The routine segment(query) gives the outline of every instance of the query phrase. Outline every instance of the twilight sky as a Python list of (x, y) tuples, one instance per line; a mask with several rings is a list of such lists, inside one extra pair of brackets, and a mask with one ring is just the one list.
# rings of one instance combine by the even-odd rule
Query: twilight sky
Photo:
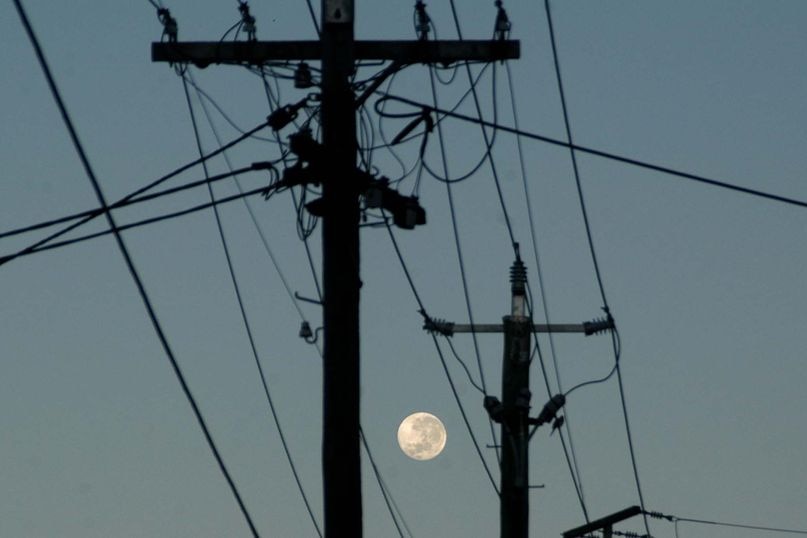
[[(604, 284), (622, 339), (622, 376), (646, 508), (684, 517), (807, 530), (805, 306), (805, 209), (716, 188), (583, 154), (577, 159)], [(0, 266), (0, 535), (20, 537), (209, 537), (250, 535), (161, 348), (114, 241), (109, 236), (17, 259)], [(806, 3), (798, 1), (581, 1), (553, 2), (553, 18), (572, 131), (576, 144), (807, 201)], [(385, 228), (362, 230), (362, 424), (377, 464), (414, 537), (498, 535), (498, 501), (468, 433)], [(317, 536), (288, 466), (251, 354), (212, 211), (203, 212), (123, 232), (164, 329), (262, 536)], [(150, 62), (150, 45), (162, 32), (150, 2), (30, 1), (25, 4), (106, 196), (116, 200), (198, 156), (180, 77), (166, 65)], [(11, 2), (0, 6), (0, 71), (0, 233), (97, 206)], [(321, 523), (321, 364), (316, 349), (297, 337), (302, 314), (314, 328), (322, 324), (317, 306), (291, 300), (242, 201), (221, 207), (224, 230), (263, 368), (300, 478)], [(499, 132), (492, 151), (505, 202), (538, 302), (537, 243), (550, 321), (576, 323), (603, 315), (567, 149), (521, 140), (536, 240), (532, 241), (516, 137)], [(486, 68), (477, 84), (484, 116), (513, 126), (512, 93), (521, 129), (563, 140), (565, 131), (543, 2), (505, 1), (523, 57), (510, 63), (512, 88), (504, 64)], [(567, 416), (589, 515), (594, 519), (638, 503), (617, 383), (613, 380), (572, 393)], [(509, 310), (508, 272), (514, 256), (489, 163), (451, 187), (474, 320), (496, 324)], [(419, 191), (428, 226), (394, 232), (418, 292), (431, 316), (468, 322), (446, 187), (423, 171)], [(557, 436), (541, 429), (530, 443), (532, 483), (531, 536), (553, 536), (585, 522)], [(316, 292), (289, 192), (248, 201), (289, 288), (311, 298)], [(242, 130), (255, 127), (270, 113), (261, 78), (238, 66), (192, 69), (196, 82)], [(608, 336), (540, 338), (553, 392), (606, 374), (614, 361)], [(218, 40), (238, 18), (236, 0), (167, 0), (184, 40)], [(397, 424), (413, 410), (438, 415), (448, 430), (446, 450), (433, 461), (411, 461), (396, 447)], [(304, 1), (251, 2), (261, 40), (316, 38)], [(412, 39), (412, 2), (356, 2), (357, 38)], [(442, 124), (449, 175), (466, 175), (485, 154), (480, 127), (447, 118)], [(482, 398), (442, 340), (452, 380), (494, 477), (496, 460)], [(366, 457), (363, 469), (366, 537), (397, 536)], [(124, 224), (206, 202), (207, 190), (198, 189), (114, 212)], [(489, 38), (496, 13), (492, 0), (456, 2), (464, 38)], [(488, 394), (500, 395), (502, 336), (479, 335), (478, 348)], [(393, 80), (388, 92), (427, 103), (432, 101), (428, 67), (411, 66)], [(276, 143), (249, 139), (227, 154), (234, 168), (280, 157)], [(680, 537), (770, 536), (763, 532), (680, 523)], [(427, 4), (439, 38), (457, 38), (448, 1)], [(409, 119), (382, 119), (368, 107), (377, 146), (397, 135)], [(454, 106), (470, 84), (462, 68), (450, 84), (436, 86), (441, 106)], [(469, 335), (456, 335), (454, 347), (479, 383), (475, 346)], [(378, 172), (396, 179), (402, 165), (381, 148), (371, 155)], [(0, 255), (12, 253), (43, 236), (41, 231), (0, 239)], [(305, 96), (285, 79), (270, 87), (284, 105)], [(548, 398), (537, 363), (531, 374), (535, 414)], [(432, 171), (444, 170), (436, 134), (428, 140), (425, 159)], [(219, 146), (193, 93), (206, 152)], [(212, 119), (223, 141), (239, 134), (208, 102)], [(417, 164), (418, 141), (399, 150), (405, 169)], [(265, 172), (240, 176), (245, 190), (267, 184)], [(650, 520), (653, 536), (674, 537), (672, 523)], [(165, 186), (204, 178), (197, 166)], [(320, 264), (319, 226), (309, 240), (316, 267)], [(215, 185), (217, 198), (237, 192), (231, 180)], [(399, 185), (406, 195), (414, 189), (416, 171)], [(638, 517), (619, 530), (645, 532)], [(228, 169), (220, 157), (210, 164), (211, 175)], [(463, 101), (458, 112), (476, 115), (472, 102)], [(366, 79), (382, 68), (368, 65), (358, 75)], [(390, 113), (417, 110), (389, 103)], [(100, 220), (81, 230), (103, 231)]]

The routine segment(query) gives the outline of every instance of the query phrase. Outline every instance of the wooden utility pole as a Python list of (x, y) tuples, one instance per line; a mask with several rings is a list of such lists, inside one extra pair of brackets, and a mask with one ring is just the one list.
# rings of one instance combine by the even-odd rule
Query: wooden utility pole
[(457, 333), (505, 333), (502, 369), (502, 400), (490, 395), (484, 397), (484, 406), (492, 420), (501, 425), (500, 538), (529, 538), (529, 442), (531, 435), (530, 427), (534, 428), (554, 420), (557, 412), (564, 404), (565, 398), (561, 393), (552, 397), (536, 418), (529, 417), (531, 396), (529, 371), (531, 362), (531, 333), (579, 333), (587, 336), (614, 329), (614, 324), (611, 318), (575, 324), (533, 324), (529, 311), (526, 293), (527, 271), (520, 257), (518, 244), (515, 243), (516, 259), (511, 267), (511, 314), (503, 317), (503, 324), (456, 324), (439, 320), (427, 319), (423, 329), (450, 337)]
[(529, 375), (532, 325), (528, 312), (526, 297), (526, 268), (519, 257), (511, 267), (511, 289), (512, 295), (511, 314), (502, 318), (505, 337), (502, 380), (500, 524), (502, 538), (527, 538), (529, 531), (529, 478), (528, 457), (530, 393)]
[(324, 327), (323, 426), (322, 455), (326, 537), (362, 536), (361, 470), (360, 465), (360, 400), (359, 309), (360, 268), (359, 259), (359, 191), (356, 170), (357, 145), (354, 95), (348, 82), (354, 66), (354, 0), (322, 0), (322, 106), (320, 118), (325, 161), (332, 174), (323, 184), (324, 207), (322, 240), (323, 256), (323, 313)]
[[(479, 41), (354, 41), (354, 0), (322, 0), (321, 36), (319, 41), (262, 42), (255, 40), (239, 42), (177, 42), (175, 29), (168, 42), (152, 43), (152, 59), (156, 61), (194, 64), (200, 67), (216, 64), (261, 65), (272, 60), (320, 60), (322, 71), (320, 120), (322, 129), (319, 170), (327, 172), (328, 177), (322, 177), (323, 194), (318, 215), (322, 217), (324, 354), (323, 377), (323, 437), (322, 452), (325, 522), (325, 535), (329, 538), (360, 538), (362, 534), (362, 516), (359, 427), (360, 410), (359, 389), (360, 366), (359, 355), (359, 197), (365, 193), (367, 172), (357, 171), (356, 110), (371, 94), (367, 89), (360, 99), (356, 99), (350, 80), (356, 60), (389, 60), (396, 68), (384, 70), (386, 76), (409, 64), (421, 63), (445, 65), (460, 61), (496, 61), (519, 58), (519, 42), (502, 39)], [(410, 229), (416, 223), (408, 215), (393, 215), (396, 222)], [(392, 206), (403, 197), (394, 192), (390, 198)], [(383, 75), (375, 81), (375, 89), (385, 80)]]

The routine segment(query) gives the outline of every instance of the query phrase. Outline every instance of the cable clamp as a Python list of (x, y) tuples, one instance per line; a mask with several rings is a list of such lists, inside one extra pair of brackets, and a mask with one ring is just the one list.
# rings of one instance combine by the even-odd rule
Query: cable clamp
[(159, 20), (163, 26), (163, 31), (161, 39), (167, 37), (169, 42), (173, 43), (177, 42), (178, 32), (178, 25), (176, 19), (171, 16), (169, 9), (165, 8), (157, 8), (157, 15)]
[(424, 122), (426, 123), (425, 130), (426, 133), (431, 133), (434, 128), (434, 123), (429, 110), (423, 109), (420, 114), (408, 123), (394, 138), (391, 143), (391, 145), (396, 145), (399, 143), (417, 127), (420, 123)]

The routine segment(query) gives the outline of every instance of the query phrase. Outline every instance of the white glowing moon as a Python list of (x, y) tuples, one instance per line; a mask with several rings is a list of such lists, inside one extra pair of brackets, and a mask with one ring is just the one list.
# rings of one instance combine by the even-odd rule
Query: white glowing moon
[(413, 459), (422, 461), (432, 459), (441, 453), (445, 446), (447, 438), (446, 430), (442, 422), (434, 415), (424, 412), (416, 412), (406, 417), (401, 423), (398, 429), (397, 437), (400, 448), (406, 455)]

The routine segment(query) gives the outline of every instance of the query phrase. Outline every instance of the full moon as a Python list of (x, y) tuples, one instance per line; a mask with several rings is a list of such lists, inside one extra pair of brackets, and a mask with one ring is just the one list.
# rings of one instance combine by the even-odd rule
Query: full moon
[(433, 459), (443, 451), (447, 438), (446, 430), (442, 422), (434, 415), (424, 412), (416, 412), (406, 417), (401, 423), (398, 429), (397, 437), (400, 448), (410, 458), (421, 461)]

